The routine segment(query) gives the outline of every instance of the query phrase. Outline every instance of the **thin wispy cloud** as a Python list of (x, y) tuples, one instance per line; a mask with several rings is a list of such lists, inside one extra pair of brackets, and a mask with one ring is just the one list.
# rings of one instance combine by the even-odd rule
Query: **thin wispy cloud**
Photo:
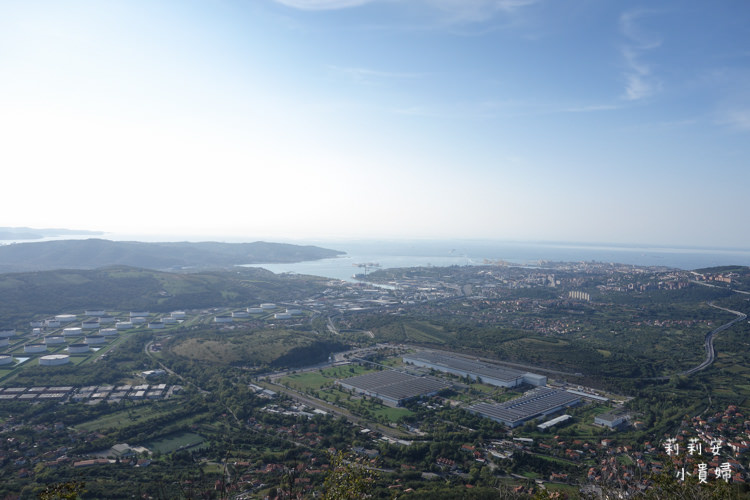
[(458, 24), (480, 22), (486, 21), (500, 14), (512, 14), (521, 9), (540, 2), (542, 0), (275, 0), (276, 2), (292, 8), (311, 11), (348, 9), (374, 3), (387, 3), (392, 5), (412, 7), (416, 4), (420, 4), (430, 11), (442, 14), (448, 22)]
[(599, 112), (616, 110), (622, 108), (622, 106), (614, 104), (598, 104), (596, 105), (592, 105), (574, 106), (563, 108), (559, 110), (560, 112), (573, 113), (580, 113)]
[(343, 75), (359, 83), (366, 83), (371, 84), (386, 80), (416, 79), (426, 76), (425, 74), (412, 72), (402, 72), (384, 71), (361, 67), (349, 67), (329, 66), (330, 70)]
[(623, 98), (630, 101), (638, 101), (649, 97), (661, 90), (661, 81), (653, 75), (651, 66), (644, 62), (644, 54), (659, 47), (662, 42), (658, 37), (643, 30), (639, 23), (642, 18), (651, 13), (641, 10), (623, 13), (620, 17), (620, 30), (627, 40), (627, 44), (621, 48), (621, 54), (624, 60), (626, 69), (624, 74), (625, 82), (625, 89)]
[(375, 1), (373, 0), (274, 0), (278, 3), (294, 8), (304, 10), (334, 10), (343, 9), (360, 6)]
[(425, 4), (446, 14), (453, 23), (469, 23), (486, 21), (494, 17), (499, 14), (512, 14), (521, 9), (530, 6), (539, 2), (539, 0), (422, 0)]
[(743, 109), (733, 109), (724, 111), (718, 121), (723, 125), (725, 125), (737, 130), (744, 131), (750, 131), (750, 108)]

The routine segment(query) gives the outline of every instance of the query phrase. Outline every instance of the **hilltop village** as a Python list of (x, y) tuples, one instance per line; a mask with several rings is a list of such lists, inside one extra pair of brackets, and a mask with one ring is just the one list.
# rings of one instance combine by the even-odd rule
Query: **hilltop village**
[[(325, 280), (305, 284), (308, 295), (291, 297), (240, 305), (214, 304), (177, 310), (117, 310), (93, 301), (81, 310), (37, 311), (27, 323), (6, 325), (0, 333), (0, 462), (4, 497), (19, 498), (41, 491), (44, 485), (81, 477), (91, 498), (129, 496), (135, 488), (147, 497), (163, 498), (165, 479), (184, 497), (270, 498), (319, 494), (344, 466), (335, 457), (343, 453), (350, 473), (358, 472), (375, 496), (442, 495), (459, 488), (477, 498), (499, 492), (518, 497), (545, 494), (574, 498), (616, 489), (630, 496), (659, 487), (663, 476), (682, 485), (747, 492), (750, 440), (747, 400), (748, 374), (727, 346), (747, 345), (747, 268), (688, 271), (597, 263), (541, 263), (533, 268), (490, 263), (483, 266), (381, 270), (356, 283)], [(166, 287), (154, 295), (177, 302), (177, 292)], [(716, 345), (718, 355), (706, 362), (706, 344)], [(128, 469), (129, 488), (119, 480)]]

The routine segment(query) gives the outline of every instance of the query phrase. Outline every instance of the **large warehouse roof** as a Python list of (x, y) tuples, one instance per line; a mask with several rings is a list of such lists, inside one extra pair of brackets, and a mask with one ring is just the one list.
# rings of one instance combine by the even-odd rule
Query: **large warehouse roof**
[(523, 377), (525, 373), (514, 369), (491, 364), (454, 355), (432, 351), (421, 351), (421, 352), (404, 356), (404, 360), (414, 359), (433, 364), (467, 372), (484, 377), (511, 382)]
[(540, 387), (530, 391), (518, 398), (498, 404), (479, 403), (470, 407), (470, 411), (503, 423), (512, 427), (535, 417), (548, 414), (560, 409), (576, 404), (582, 399), (576, 395), (563, 390)]
[(429, 378), (415, 376), (395, 371), (387, 370), (348, 378), (340, 381), (341, 384), (353, 387), (359, 390), (379, 395), (395, 400), (403, 400), (424, 395), (431, 394), (448, 387), (446, 383)]

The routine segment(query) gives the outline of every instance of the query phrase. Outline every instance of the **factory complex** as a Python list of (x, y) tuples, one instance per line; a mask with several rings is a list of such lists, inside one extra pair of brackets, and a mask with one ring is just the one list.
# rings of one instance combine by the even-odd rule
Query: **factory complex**
[(168, 386), (164, 384), (144, 384), (135, 386), (131, 385), (113, 386), (107, 385), (76, 388), (71, 386), (55, 387), (18, 387), (0, 388), (0, 401), (7, 401), (11, 400), (32, 402), (36, 401), (51, 400), (63, 402), (85, 402), (94, 403), (105, 401), (112, 403), (116, 403), (122, 400), (151, 400), (168, 398), (181, 390), (181, 386)]
[(449, 353), (438, 351), (420, 351), (420, 352), (403, 356), (403, 362), (463, 377), (468, 377), (473, 380), (479, 380), (483, 383), (506, 388), (516, 387), (525, 383), (534, 386), (545, 386), (547, 382), (546, 376), (521, 371)]
[(352, 390), (357, 393), (378, 399), (388, 406), (395, 407), (402, 406), (404, 402), (414, 398), (433, 396), (441, 390), (450, 387), (447, 383), (427, 377), (420, 377), (392, 370), (385, 370), (357, 376), (337, 381), (338, 385), (345, 389)]
[(569, 407), (577, 405), (581, 402), (581, 396), (563, 390), (544, 387), (538, 387), (526, 393), (522, 396), (502, 403), (479, 403), (467, 408), (468, 411), (493, 420), (513, 428), (533, 419), (547, 416)]

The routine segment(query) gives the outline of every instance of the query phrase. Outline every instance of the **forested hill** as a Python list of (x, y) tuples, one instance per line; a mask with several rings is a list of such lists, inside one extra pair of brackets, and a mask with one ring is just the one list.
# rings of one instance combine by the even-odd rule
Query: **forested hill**
[(34, 317), (80, 311), (87, 309), (102, 309), (119, 311), (140, 310), (155, 312), (215, 307), (246, 307), (265, 302), (295, 301), (326, 289), (327, 279), (294, 275), (276, 275), (267, 270), (256, 268), (237, 268), (237, 270), (193, 273), (174, 273), (125, 267), (114, 267), (94, 270), (69, 270), (0, 274), (0, 329), (19, 327)]
[(122, 265), (159, 270), (207, 268), (223, 268), (240, 264), (296, 262), (334, 257), (345, 253), (319, 247), (265, 242), (239, 243), (199, 242), (171, 242), (157, 243), (112, 241), (101, 239), (86, 239), (23, 243), (0, 246), (0, 272), (38, 271), (60, 269), (94, 269), (107, 266)]

